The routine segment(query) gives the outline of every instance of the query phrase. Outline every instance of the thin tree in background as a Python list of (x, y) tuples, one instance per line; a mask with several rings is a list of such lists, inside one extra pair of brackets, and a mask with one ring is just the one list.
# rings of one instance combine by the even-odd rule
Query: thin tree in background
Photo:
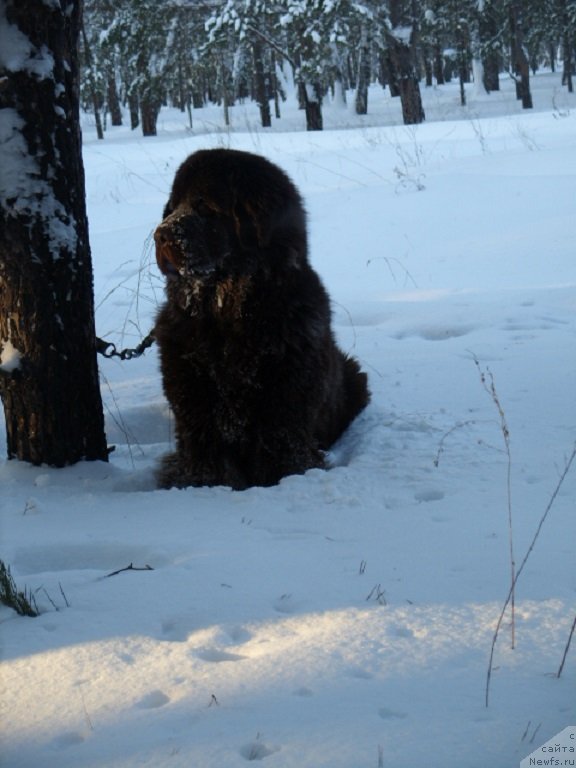
[(499, 31), (499, 9), (495, 0), (483, 0), (479, 12), (479, 23), (478, 30), (481, 49), (481, 56), (483, 71), (483, 83), (487, 92), (500, 90), (499, 74), (501, 69), (501, 53), (502, 43)]
[(574, 54), (574, 46), (576, 39), (576, 3), (572, 0), (557, 0), (557, 6), (558, 26), (561, 31), (561, 35), (563, 59), (563, 70), (562, 83), (566, 85), (570, 93), (573, 93)]
[(524, 37), (524, 29), (523, 8), (520, 0), (512, 0), (509, 9), (509, 20), (511, 39), (512, 61), (512, 67), (514, 72), (515, 78), (517, 98), (522, 101), (522, 108), (529, 109), (533, 107), (532, 97), (530, 87), (530, 83), (529, 60), (525, 46)]
[(0, 390), (5, 412), (8, 456), (37, 464), (63, 466), (84, 459), (108, 459), (96, 358), (91, 257), (89, 248), (79, 118), (78, 44), (81, 26), (81, 0), (70, 0), (64, 4), (33, 0), (0, 0), (0, 20), (6, 45), (0, 51), (0, 109), (2, 133), (0, 145)]

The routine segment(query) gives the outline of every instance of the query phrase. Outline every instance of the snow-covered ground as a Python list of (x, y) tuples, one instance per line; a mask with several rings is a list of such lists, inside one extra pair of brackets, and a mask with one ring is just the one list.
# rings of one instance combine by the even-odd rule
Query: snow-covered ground
[[(130, 362), (100, 360), (109, 441), (116, 446), (109, 464), (82, 464), (63, 470), (0, 462), (1, 551), (19, 586), (34, 590), (43, 615), (25, 619), (1, 610), (3, 741), (0, 764), (8, 768), (238, 768), (259, 759), (269, 768), (509, 768), (576, 719), (576, 649), (571, 649), (561, 678), (556, 677), (576, 609), (576, 466), (566, 475), (516, 587), (516, 648), (511, 650), (508, 612), (496, 645), (488, 708), (485, 704), (486, 673), (494, 628), (510, 585), (507, 473), (510, 466), (513, 545), (517, 566), (527, 552), (576, 442), (576, 99), (560, 89), (558, 74), (533, 78), (536, 110), (522, 112), (505, 80), (501, 94), (481, 95), (469, 89), (469, 107), (461, 109), (456, 84), (424, 92), (428, 122), (412, 129), (400, 125), (400, 106), (373, 88), (368, 118), (357, 119), (348, 107), (326, 106), (324, 133), (303, 132), (303, 116), (285, 104), (286, 116), (270, 132), (258, 128), (254, 105), (232, 109), (233, 128), (224, 131), (217, 108), (197, 112), (192, 132), (175, 110), (161, 112), (158, 138), (145, 139), (126, 128), (110, 129), (101, 143), (85, 121), (85, 161), (99, 335), (122, 347), (133, 346), (149, 331), (163, 289), (149, 242), (178, 164), (197, 147), (228, 146), (262, 153), (287, 170), (303, 193), (309, 214), (312, 261), (332, 294), (336, 333), (343, 348), (356, 354), (370, 378), (373, 401), (331, 453), (332, 469), (284, 479), (277, 487), (236, 492), (220, 488), (155, 491), (151, 470), (171, 441), (171, 422), (162, 394), (155, 349)], [(493, 383), (511, 435), (508, 461), (497, 404), (481, 383)]]

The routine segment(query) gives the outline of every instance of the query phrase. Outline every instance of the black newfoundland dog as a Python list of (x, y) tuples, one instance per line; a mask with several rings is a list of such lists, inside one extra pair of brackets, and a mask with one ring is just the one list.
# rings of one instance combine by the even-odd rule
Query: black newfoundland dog
[(166, 278), (167, 300), (157, 316), (156, 335), (159, 344), (164, 390), (175, 416), (176, 451), (164, 457), (158, 475), (160, 488), (225, 484), (235, 489), (276, 484), (284, 476), (324, 466), (324, 453), (368, 402), (367, 379), (355, 360), (346, 356), (337, 348), (331, 329), (329, 299), (320, 279), (308, 262), (305, 213), (299, 193), (283, 171), (262, 157), (234, 150), (217, 149), (194, 152), (177, 171), (163, 220), (154, 233), (158, 266)]

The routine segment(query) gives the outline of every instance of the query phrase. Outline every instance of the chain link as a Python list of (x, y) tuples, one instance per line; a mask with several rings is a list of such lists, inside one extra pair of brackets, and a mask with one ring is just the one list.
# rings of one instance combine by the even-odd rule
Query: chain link
[(139, 357), (149, 348), (150, 348), (156, 339), (154, 327), (151, 331), (135, 348), (118, 351), (115, 344), (96, 337), (96, 351), (100, 354), (107, 358), (117, 357), (124, 361), (133, 359)]

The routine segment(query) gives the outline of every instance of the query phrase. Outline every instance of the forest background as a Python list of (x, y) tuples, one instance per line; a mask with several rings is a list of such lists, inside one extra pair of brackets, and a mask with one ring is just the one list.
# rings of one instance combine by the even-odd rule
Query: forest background
[(500, 74), (507, 71), (515, 81), (517, 94), (524, 108), (531, 108), (530, 74), (545, 66), (553, 71), (560, 63), (563, 82), (572, 93), (576, 31), (576, 2), (569, 0), (323, 0), (210, 0), (195, 2), (183, 0), (119, 0), (87, 0), (83, 36), (83, 105), (94, 112), (99, 137), (103, 138), (108, 116), (115, 127), (122, 122), (121, 104), (128, 104), (132, 129), (140, 126), (144, 135), (155, 135), (158, 115), (163, 106), (178, 106), (193, 122), (193, 109), (216, 103), (222, 106), (222, 123), (229, 125), (229, 106), (250, 98), (258, 103), (263, 128), (282, 118), (282, 104), (286, 97), (285, 73), (292, 77), (309, 131), (323, 129), (322, 103), (328, 98), (344, 100), (352, 91), (356, 114), (367, 114), (369, 84), (377, 82), (401, 99), (404, 124), (416, 124), (426, 119), (419, 87), (459, 80), (461, 104), (466, 104), (466, 84), (473, 79), (489, 92), (500, 90)]

